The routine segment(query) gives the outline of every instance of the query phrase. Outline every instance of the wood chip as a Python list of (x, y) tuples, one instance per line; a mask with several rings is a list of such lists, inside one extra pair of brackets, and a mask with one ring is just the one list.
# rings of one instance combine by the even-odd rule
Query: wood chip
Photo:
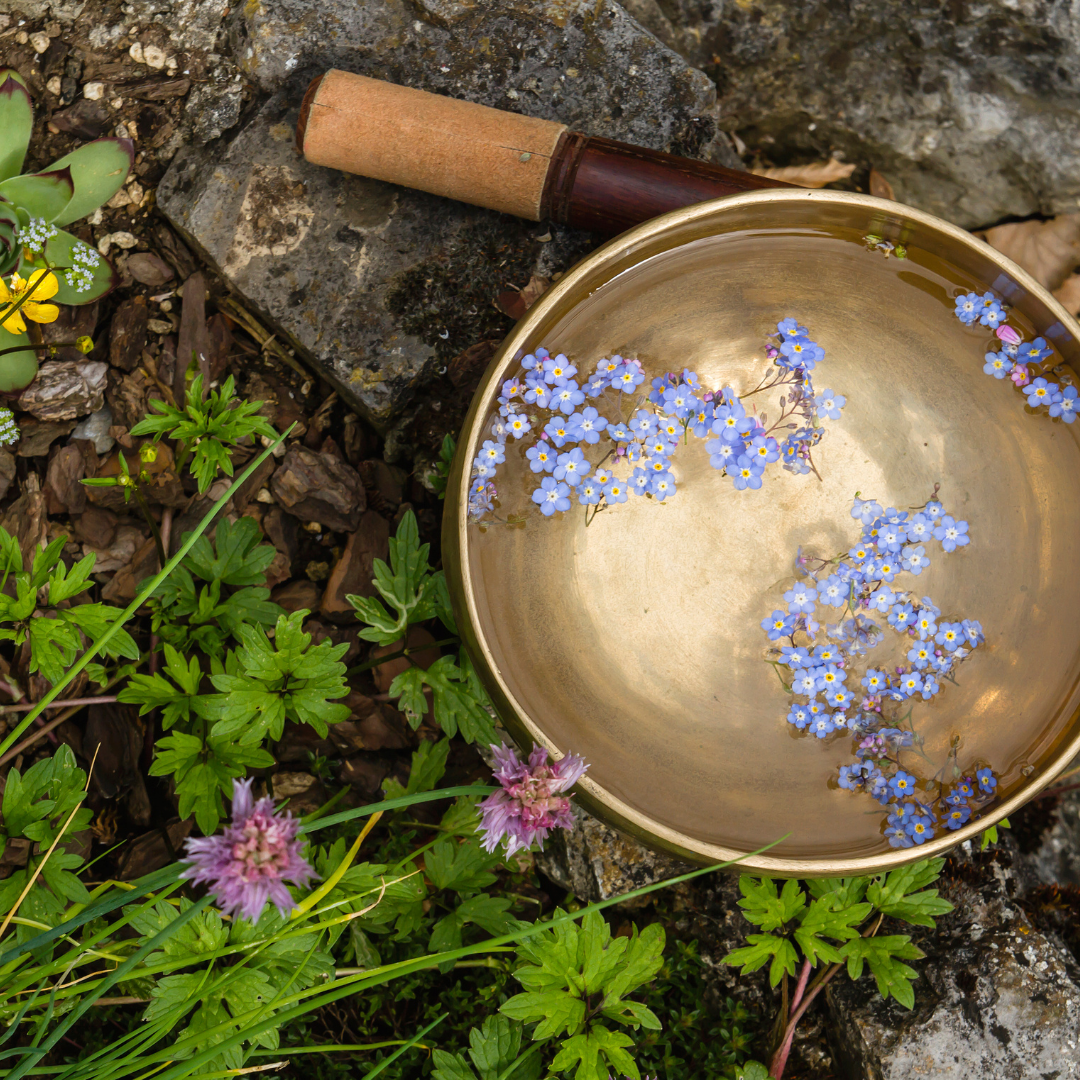
[(870, 194), (877, 197), (895, 201), (896, 196), (891, 185), (887, 179), (879, 172), (874, 168), (870, 169), (868, 184)]
[(1080, 213), (1058, 216), (1048, 221), (1031, 220), (998, 226), (975, 234), (1022, 267), (1043, 286), (1051, 290), (1058, 289), (1080, 264)]
[(809, 188), (821, 188), (828, 184), (849, 178), (854, 171), (856, 166), (852, 163), (846, 164), (831, 158), (826, 161), (803, 165), (751, 170), (755, 175), (783, 181), (792, 184)]

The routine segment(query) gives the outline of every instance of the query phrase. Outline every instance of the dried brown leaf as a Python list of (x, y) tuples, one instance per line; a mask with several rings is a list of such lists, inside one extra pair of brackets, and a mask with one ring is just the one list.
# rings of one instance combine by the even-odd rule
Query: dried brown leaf
[(1056, 217), (1046, 222), (1032, 220), (998, 226), (977, 234), (992, 246), (1022, 267), (1042, 285), (1051, 290), (1058, 288), (1080, 263), (1080, 212)]
[(890, 183), (882, 174), (872, 167), (869, 174), (869, 193), (874, 196), (895, 201), (896, 196)]
[(820, 188), (830, 183), (845, 179), (851, 176), (856, 166), (852, 163), (845, 164), (834, 159), (829, 159), (825, 161), (804, 165), (752, 170), (755, 175), (783, 181), (792, 184), (809, 188)]
[(1080, 316), (1080, 273), (1074, 273), (1062, 283), (1060, 287), (1054, 291), (1054, 295), (1071, 314)]

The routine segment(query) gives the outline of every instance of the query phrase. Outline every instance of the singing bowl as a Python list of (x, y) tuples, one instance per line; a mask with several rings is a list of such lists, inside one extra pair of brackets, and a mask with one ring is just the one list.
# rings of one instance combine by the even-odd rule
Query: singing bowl
[[(575, 796), (593, 814), (658, 849), (701, 864), (728, 860), (776, 876), (874, 873), (946, 850), (1013, 812), (1052, 780), (1080, 750), (1080, 427), (1032, 414), (1013, 385), (982, 373), (990, 330), (964, 326), (952, 312), (958, 292), (992, 289), (1012, 307), (1010, 322), (1028, 339), (1041, 334), (1078, 371), (1080, 326), (1021, 268), (969, 234), (916, 209), (876, 198), (837, 192), (776, 190), (737, 195), (680, 209), (632, 229), (589, 255), (553, 286), (513, 329), (487, 371), (462, 432), (447, 491), (443, 554), (454, 611), (470, 656), (503, 722), (522, 744), (581, 754), (591, 765)], [(872, 797), (837, 787), (837, 766), (855, 761), (849, 732), (817, 740), (785, 722), (790, 699), (766, 656), (761, 620), (780, 606), (798, 548), (829, 557), (856, 544), (860, 530), (849, 514), (854, 493), (897, 507), (921, 506), (938, 484), (946, 511), (970, 521), (971, 544), (948, 555), (933, 544), (930, 569), (901, 587), (932, 596), (944, 615), (981, 620), (986, 636), (937, 697), (914, 711), (928, 761), (908, 752), (904, 766), (924, 780), (945, 761), (954, 735), (961, 774), (989, 764), (999, 779), (996, 798), (965, 826), (910, 849), (892, 849), (883, 835), (883, 810)], [(469, 465), (489, 431), (502, 381), (518, 373), (520, 356), (541, 346), (570, 355), (585, 377), (602, 355), (637, 356), (649, 377), (689, 367), (709, 386), (748, 391), (767, 369), (763, 338), (792, 315), (826, 351), (814, 384), (846, 396), (848, 405), (813, 454), (822, 479), (769, 467), (761, 491), (738, 491), (710, 465), (702, 443), (694, 438), (674, 458), (678, 494), (665, 502), (635, 497), (586, 523), (582, 507), (544, 519), (529, 497), (539, 478), (526, 469), (525, 443), (510, 439), (497, 482), (501, 516), (525, 514), (525, 528), (468, 522)], [(862, 243), (868, 232), (905, 245), (907, 259), (887, 258)]]

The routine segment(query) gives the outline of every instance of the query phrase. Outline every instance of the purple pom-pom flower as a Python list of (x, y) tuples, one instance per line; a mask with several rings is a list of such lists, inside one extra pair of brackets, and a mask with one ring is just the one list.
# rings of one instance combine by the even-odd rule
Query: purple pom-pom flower
[(481, 823), (477, 830), (485, 834), (481, 846), (492, 853), (506, 838), (506, 858), (537, 843), (541, 848), (552, 828), (573, 829), (570, 797), (562, 794), (579, 780), (588, 767), (581, 757), (569, 753), (555, 764), (549, 764), (547, 749), (535, 746), (526, 762), (522, 762), (513, 749), (504, 745), (492, 746), (496, 767), (493, 774), (503, 788), (479, 803)]
[(296, 838), (301, 822), (288, 814), (275, 814), (273, 800), (269, 797), (254, 801), (251, 794), (252, 780), (234, 781), (231, 822), (221, 835), (187, 840), (185, 849), (189, 866), (183, 873), (184, 878), (207, 885), (223, 913), (257, 921), (268, 901), (273, 902), (284, 916), (290, 914), (296, 905), (286, 886), (286, 881), (302, 886), (319, 877), (301, 854), (304, 841)]

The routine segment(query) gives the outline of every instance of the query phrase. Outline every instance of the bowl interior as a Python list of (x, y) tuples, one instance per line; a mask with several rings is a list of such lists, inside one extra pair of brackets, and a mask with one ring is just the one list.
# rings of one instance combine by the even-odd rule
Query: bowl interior
[[(678, 494), (664, 502), (634, 497), (586, 522), (583, 507), (545, 519), (529, 497), (538, 482), (523, 454), (535, 439), (510, 440), (498, 477), (499, 516), (525, 515), (525, 527), (461, 525), (461, 594), (481, 673), (509, 721), (560, 753), (574, 751), (589, 760), (589, 801), (663, 845), (706, 858), (751, 851), (789, 833), (769, 858), (842, 869), (888, 854), (883, 808), (872, 797), (838, 788), (837, 768), (854, 761), (854, 740), (845, 730), (819, 740), (786, 722), (791, 699), (765, 655), (769, 644), (761, 625), (793, 583), (796, 552), (832, 557), (858, 543), (860, 526), (849, 514), (855, 492), (901, 509), (921, 506), (936, 490), (947, 512), (970, 523), (971, 544), (950, 554), (930, 543), (931, 566), (916, 578), (904, 574), (894, 585), (932, 598), (945, 617), (978, 619), (987, 636), (933, 702), (915, 704), (911, 719), (924, 744), (903, 756), (903, 767), (922, 781), (990, 765), (999, 779), (997, 805), (1038, 782), (1074, 737), (1080, 694), (1080, 576), (1074, 571), (1080, 554), (1080, 428), (1031, 414), (1015, 387), (982, 373), (991, 331), (962, 325), (952, 311), (957, 292), (992, 288), (1014, 307), (1010, 322), (1026, 336), (1047, 335), (1062, 360), (1076, 364), (1078, 343), (1038, 288), (985, 247), (906, 209), (873, 200), (769, 193), (708, 204), (616, 240), (581, 265), (518, 326), (483, 386), (461, 448), (470, 461), (490, 429), (502, 380), (518, 373), (521, 353), (542, 346), (568, 355), (584, 374), (612, 352), (640, 359), (648, 377), (689, 367), (707, 387), (751, 391), (769, 370), (763, 344), (780, 319), (794, 316), (826, 351), (813, 383), (847, 397), (846, 406), (813, 454), (821, 479), (768, 466), (761, 490), (739, 491), (710, 465), (703, 441), (691, 438), (673, 458)], [(891, 631), (870, 656), (877, 669), (904, 663), (909, 643)], [(871, 232), (904, 242), (903, 260), (867, 249), (862, 236)], [(779, 390), (757, 406), (776, 417)], [(939, 829), (937, 844), (957, 839)]]

